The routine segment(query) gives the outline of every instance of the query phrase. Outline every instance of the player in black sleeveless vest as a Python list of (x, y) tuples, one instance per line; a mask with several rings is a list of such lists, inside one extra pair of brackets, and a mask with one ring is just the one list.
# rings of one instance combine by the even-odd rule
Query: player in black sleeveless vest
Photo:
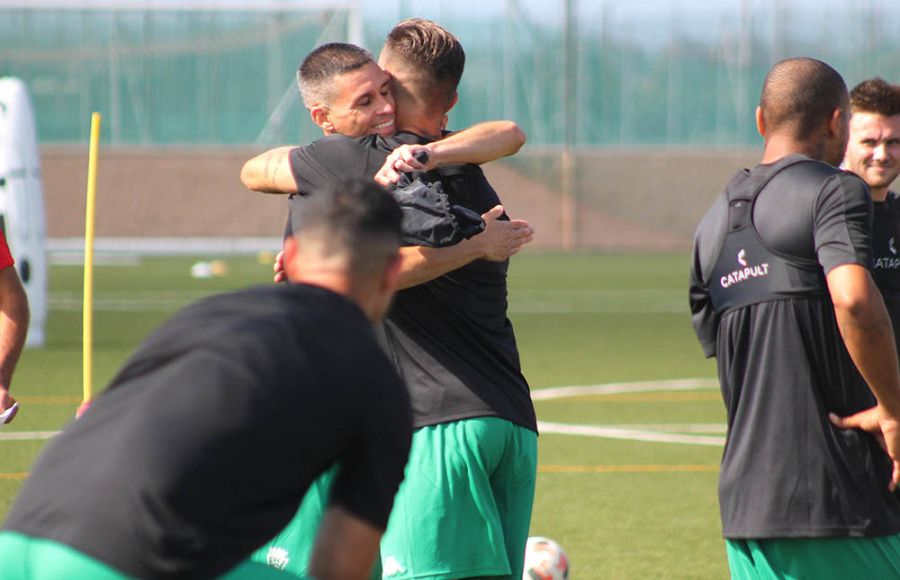
[(735, 176), (725, 192), (728, 203), (728, 231), (712, 272), (709, 290), (714, 307), (720, 315), (731, 309), (780, 298), (809, 297), (824, 298), (827, 293), (827, 286), (823, 272), (815, 260), (805, 257), (776, 253), (766, 245), (753, 225), (752, 215), (757, 196), (770, 182), (773, 178), (789, 167), (808, 160), (797, 155), (777, 164), (776, 168), (757, 184), (747, 179), (748, 175), (742, 172)]
[[(703, 219), (695, 236), (690, 296), (694, 327), (707, 356), (715, 356), (728, 420), (728, 431), (719, 480), (720, 511), (732, 578), (815, 578), (900, 577), (900, 502), (893, 492), (898, 477), (896, 458), (900, 443), (896, 420), (900, 415), (900, 374), (888, 317), (868, 270), (871, 257), (871, 202), (863, 181), (832, 166), (841, 161), (847, 141), (848, 95), (842, 79), (829, 65), (812, 59), (792, 59), (776, 64), (767, 77), (756, 119), (766, 143), (761, 164), (738, 173)], [(892, 455), (885, 454), (875, 436), (852, 427), (864, 427), (884, 438)]]

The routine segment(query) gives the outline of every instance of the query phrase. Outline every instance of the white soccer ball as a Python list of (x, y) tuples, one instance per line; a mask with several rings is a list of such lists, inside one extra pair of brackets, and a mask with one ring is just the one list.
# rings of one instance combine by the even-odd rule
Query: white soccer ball
[(552, 539), (541, 537), (529, 537), (526, 544), (523, 580), (566, 580), (569, 576), (569, 560), (567, 555), (560, 545)]

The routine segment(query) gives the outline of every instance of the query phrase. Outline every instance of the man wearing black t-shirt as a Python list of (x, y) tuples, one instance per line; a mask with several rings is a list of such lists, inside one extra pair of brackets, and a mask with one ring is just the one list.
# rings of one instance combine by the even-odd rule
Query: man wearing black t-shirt
[(879, 78), (874, 78), (859, 83), (850, 93), (850, 103), (852, 114), (850, 122), (850, 136), (843, 166), (861, 177), (869, 187), (874, 206), (872, 274), (876, 284), (881, 292), (891, 318), (898, 346), (900, 343), (900, 197), (888, 188), (900, 173), (900, 90)]
[[(303, 60), (297, 72), (300, 94), (313, 122), (321, 128), (326, 136), (362, 137), (366, 135), (389, 137), (395, 134), (395, 101), (389, 85), (390, 77), (373, 61), (370, 51), (348, 43), (327, 43), (316, 48)], [(483, 212), (484, 232), (451, 246), (419, 245), (401, 248), (401, 287), (421, 283), (478, 259), (503, 261), (532, 240), (532, 230), (524, 220), (499, 220), (503, 213), (502, 207), (492, 207)], [(427, 146), (430, 165), (458, 163), (483, 163), (516, 153), (525, 141), (525, 136), (515, 123), (508, 121), (487, 121), (453, 133)], [(298, 193), (298, 184), (292, 174), (290, 154), (296, 147), (286, 146), (267, 151), (247, 161), (242, 168), (241, 180), (248, 189), (268, 193)], [(430, 215), (453, 225), (455, 218), (443, 208), (432, 205), (429, 209)], [(362, 168), (354, 168), (349, 174), (371, 177), (376, 171), (362, 172)], [(275, 263), (276, 281), (283, 279), (279, 258)], [(326, 171), (319, 179), (328, 179), (334, 173)], [(428, 240), (428, 232), (412, 232)], [(418, 162), (412, 161), (415, 170), (424, 168)], [(286, 232), (290, 234), (290, 219)]]
[(871, 247), (871, 204), (864, 182), (831, 166), (841, 161), (847, 141), (849, 113), (847, 89), (839, 74), (823, 62), (798, 57), (777, 63), (766, 77), (756, 121), (766, 143), (761, 164), (738, 173), (700, 223), (695, 238), (690, 296), (694, 327), (707, 356), (716, 356), (728, 420), (728, 432), (719, 481), (719, 501), (732, 578), (884, 578), (900, 576), (900, 502), (893, 492), (900, 475), (897, 460), (900, 455), (900, 377), (890, 321), (868, 269)]
[[(506, 314), (506, 261), (469, 260), (440, 277), (429, 275), (409, 282), (416, 285), (400, 291), (384, 324), (389, 348), (410, 389), (416, 430), (406, 481), (399, 493), (381, 549), (384, 578), (421, 578), (520, 577), (533, 499), (536, 465), (536, 422), (527, 383), (521, 373), (514, 333)], [(439, 156), (430, 154), (428, 164), (415, 164), (410, 157), (421, 149), (432, 153), (441, 143), (428, 144), (441, 135), (446, 113), (453, 106), (465, 56), (457, 39), (433, 23), (412, 18), (394, 27), (381, 53), (380, 64), (393, 76), (399, 133), (393, 137), (371, 136), (356, 140), (333, 136), (290, 152), (290, 165), (300, 195), (292, 197), (292, 214), (301, 214), (309, 191), (343, 173), (371, 176), (395, 168), (432, 169)], [(482, 214), (499, 205), (499, 199), (477, 166), (441, 166), (426, 178), (440, 180), (453, 202)], [(388, 154), (404, 144), (408, 157)]]
[(389, 194), (369, 181), (354, 179), (318, 191), (295, 222), (295, 237), (286, 242), (286, 267), (291, 284), (266, 286), (205, 299), (182, 310), (156, 331), (138, 349), (88, 411), (46, 447), (12, 507), (0, 537), (0, 561), (3, 579), (203, 578), (256, 579), (294, 577), (288, 573), (245, 560), (252, 551), (274, 535), (292, 518), (307, 488), (321, 473), (337, 464), (330, 505), (321, 524), (309, 573), (316, 578), (367, 578), (407, 460), (411, 434), (409, 399), (405, 386), (375, 340), (371, 324), (386, 312), (398, 278), (401, 210)]

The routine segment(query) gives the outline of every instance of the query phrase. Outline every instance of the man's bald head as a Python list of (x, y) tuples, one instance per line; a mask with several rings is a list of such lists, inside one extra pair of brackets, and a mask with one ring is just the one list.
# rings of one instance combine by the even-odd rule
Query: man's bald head
[(847, 110), (849, 100), (847, 87), (841, 75), (829, 65), (819, 60), (804, 57), (787, 59), (776, 63), (766, 76), (760, 100), (760, 106), (767, 134), (785, 134), (797, 140), (806, 140), (816, 137), (817, 132), (827, 125), (836, 109)]

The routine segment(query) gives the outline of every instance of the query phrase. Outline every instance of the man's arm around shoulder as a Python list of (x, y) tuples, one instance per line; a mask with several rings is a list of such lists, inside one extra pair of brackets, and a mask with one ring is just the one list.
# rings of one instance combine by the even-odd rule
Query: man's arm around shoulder
[(293, 146), (283, 146), (265, 152), (249, 160), (243, 165), (240, 177), (243, 184), (250, 190), (265, 193), (298, 193), (298, 188), (292, 173), (290, 163), (290, 152), (297, 148)]
[(418, 246), (401, 248), (401, 264), (399, 289), (404, 289), (424, 283), (464, 266), (477, 259), (500, 262), (519, 252), (523, 246), (533, 240), (533, 230), (526, 220), (500, 220), (503, 213), (503, 207), (498, 205), (482, 215), (486, 227), (481, 233), (452, 246), (437, 248)]
[[(425, 144), (403, 145), (395, 149), (387, 158), (381, 169), (373, 176), (376, 182), (386, 187), (398, 182), (401, 172), (428, 171), (444, 165), (471, 163), (481, 164), (516, 154), (525, 143), (526, 139), (524, 132), (513, 121), (488, 121), (451, 134), (442, 139)], [(426, 154), (422, 161), (416, 157), (422, 153)]]

